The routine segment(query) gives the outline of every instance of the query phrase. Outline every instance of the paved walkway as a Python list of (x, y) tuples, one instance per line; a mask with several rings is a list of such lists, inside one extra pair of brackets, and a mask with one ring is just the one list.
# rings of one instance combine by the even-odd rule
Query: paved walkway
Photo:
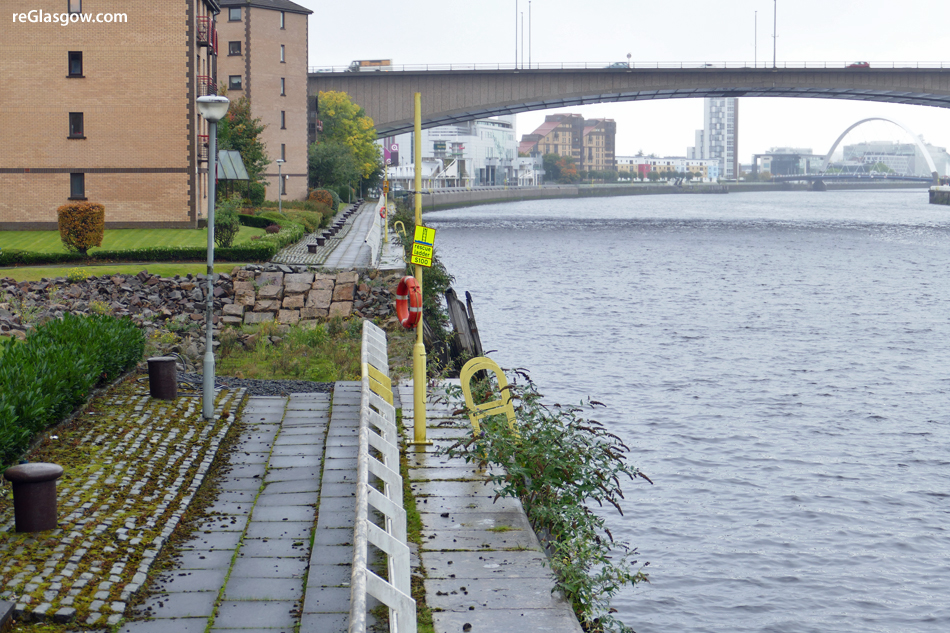
[[(340, 232), (332, 238), (328, 238), (324, 245), (316, 248), (316, 253), (310, 253), (307, 245), (316, 242), (316, 234), (305, 236), (301, 241), (282, 250), (273, 258), (272, 262), (293, 265), (307, 265), (315, 268), (347, 270), (372, 267), (370, 246), (364, 241), (374, 219), (375, 203), (364, 203), (356, 213), (349, 217)], [(390, 231), (390, 242), (381, 244), (380, 260), (377, 268), (383, 270), (405, 269), (404, 254), (398, 235)]]

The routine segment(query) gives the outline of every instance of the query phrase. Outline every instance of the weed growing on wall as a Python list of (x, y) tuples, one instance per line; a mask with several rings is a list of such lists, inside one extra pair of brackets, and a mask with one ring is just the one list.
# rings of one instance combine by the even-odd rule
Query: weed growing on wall
[[(536, 387), (525, 373), (518, 371), (509, 388), (516, 405), (517, 424), (511, 429), (505, 415), (483, 418), (479, 435), (450, 447), (448, 453), (471, 462), (485, 462), (502, 467), (490, 474), (498, 496), (518, 498), (549, 553), (549, 563), (557, 579), (557, 586), (571, 602), (582, 625), (589, 632), (615, 631), (626, 632), (631, 630), (611, 614), (610, 601), (623, 587), (649, 580), (635, 559), (637, 552), (629, 544), (615, 541), (603, 518), (590, 508), (611, 506), (622, 514), (623, 484), (638, 479), (650, 480), (627, 461), (628, 447), (600, 423), (588, 416), (589, 412), (604, 405), (591, 400), (580, 406), (546, 405)], [(482, 402), (498, 399), (495, 385), (484, 382), (474, 391)], [(461, 398), (461, 390), (456, 388), (449, 396)]]

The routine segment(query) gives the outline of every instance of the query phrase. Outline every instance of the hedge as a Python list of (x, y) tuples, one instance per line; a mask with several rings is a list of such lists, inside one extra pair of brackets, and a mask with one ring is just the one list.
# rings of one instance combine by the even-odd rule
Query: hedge
[(9, 464), (27, 448), (34, 435), (59, 422), (84, 402), (93, 387), (110, 381), (140, 361), (144, 354), (145, 339), (143, 333), (131, 320), (99, 315), (79, 316), (67, 313), (62, 320), (55, 319), (46, 322), (29, 334), (25, 342), (8, 339), (0, 345), (0, 463)]

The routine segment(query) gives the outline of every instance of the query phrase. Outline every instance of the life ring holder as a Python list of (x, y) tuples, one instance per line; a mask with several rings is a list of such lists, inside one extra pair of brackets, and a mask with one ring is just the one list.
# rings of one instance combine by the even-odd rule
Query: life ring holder
[(404, 276), (400, 281), (396, 293), (396, 315), (402, 326), (408, 330), (416, 326), (420, 320), (422, 315), (422, 293), (417, 280), (412, 276)]

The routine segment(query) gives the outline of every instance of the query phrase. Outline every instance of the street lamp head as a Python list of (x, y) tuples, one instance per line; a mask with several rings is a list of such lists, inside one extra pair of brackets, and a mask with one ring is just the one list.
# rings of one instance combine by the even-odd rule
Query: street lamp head
[(276, 163), (281, 164), (285, 163), (286, 161), (283, 159), (278, 159), (277, 158)]
[(197, 100), (197, 107), (199, 112), (204, 119), (215, 124), (227, 114), (229, 108), (230, 102), (227, 97), (216, 95), (201, 96)]

